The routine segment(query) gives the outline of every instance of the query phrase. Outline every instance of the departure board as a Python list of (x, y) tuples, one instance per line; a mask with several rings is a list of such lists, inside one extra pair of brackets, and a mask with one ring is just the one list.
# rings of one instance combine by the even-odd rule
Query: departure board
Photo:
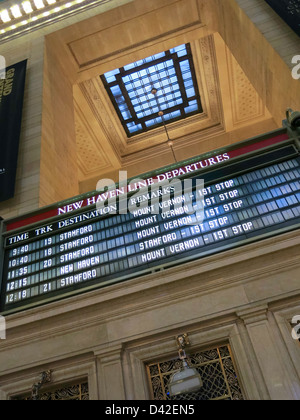
[[(1, 299), (1, 312), (8, 312), (37, 305), (85, 291), (150, 273), (154, 270), (169, 267), (248, 243), (300, 226), (300, 158), (294, 145), (289, 145), (222, 167), (195, 176), (204, 180), (203, 188), (191, 191), (177, 198), (182, 206), (176, 206), (169, 186), (160, 187), (159, 213), (154, 214), (146, 193), (141, 194), (140, 201), (145, 200), (147, 205), (129, 213), (100, 216), (96, 207), (90, 207), (69, 217), (63, 216), (34, 228), (29, 228), (15, 234), (8, 232), (4, 237), (4, 264)], [(198, 198), (203, 217), (190, 211)]]
[(275, 11), (300, 37), (300, 0), (265, 0)]

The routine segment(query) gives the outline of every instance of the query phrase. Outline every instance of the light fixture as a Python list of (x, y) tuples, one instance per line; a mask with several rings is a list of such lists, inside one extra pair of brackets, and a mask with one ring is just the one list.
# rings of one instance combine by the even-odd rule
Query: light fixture
[(179, 357), (182, 361), (182, 368), (177, 372), (175, 372), (171, 378), (169, 385), (169, 395), (172, 397), (180, 395), (197, 391), (203, 386), (203, 382), (201, 377), (197, 370), (189, 366), (187, 361), (187, 357), (184, 348), (190, 344), (189, 339), (187, 334), (183, 334), (176, 337), (177, 343), (179, 347)]
[(33, 12), (33, 9), (31, 4), (29, 0), (25, 1), (22, 4), (22, 6), (26, 14), (29, 14)]
[(100, 1), (106, 1), (104, 0), (33, 0), (11, 0), (12, 3), (8, 9), (0, 9), (0, 35), (5, 34), (5, 37), (0, 39), (6, 39), (19, 36), (26, 31), (26, 32), (35, 30), (39, 28), (39, 23), (46, 25), (55, 20), (73, 13), (84, 8), (89, 8), (94, 6)]
[(300, 112), (298, 111), (294, 111), (290, 108), (288, 108), (286, 112), (287, 121), (289, 125), (292, 129), (299, 129), (300, 127)]
[(10, 8), (12, 13), (15, 19), (16, 18), (22, 17), (22, 14), (19, 6), (17, 5), (15, 5)]
[(39, 381), (33, 384), (32, 388), (31, 399), (34, 400), (39, 400), (39, 393), (40, 389), (43, 385), (51, 382), (52, 380), (52, 372), (51, 370), (47, 370), (47, 371), (42, 372), (41, 377)]
[[(177, 161), (173, 147), (174, 143), (170, 138), (169, 135), (166, 124), (165, 125), (164, 112), (161, 110), (159, 110), (158, 115), (160, 117), (161, 117), (164, 127), (167, 137), (167, 143), (168, 145), (171, 149), (175, 162), (177, 163)], [(159, 109), (161, 109), (160, 108), (158, 100), (156, 96), (157, 92), (157, 90), (154, 86), (151, 91), (152, 95), (154, 95)]]
[(4, 10), (0, 12), (1, 20), (2, 18), (3, 23), (6, 23), (11, 21), (11, 16), (10, 18), (8, 10)]
[(44, 2), (43, 4), (43, 0), (34, 0), (34, 3), (37, 9), (41, 9), (45, 7)]

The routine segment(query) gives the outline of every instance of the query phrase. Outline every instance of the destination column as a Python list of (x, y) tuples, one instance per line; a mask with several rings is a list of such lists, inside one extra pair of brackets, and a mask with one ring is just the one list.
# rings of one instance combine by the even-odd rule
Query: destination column
[[(57, 289), (59, 289), (71, 286), (97, 278), (99, 274), (97, 267), (100, 265), (100, 256), (97, 255), (99, 250), (97, 243), (95, 243), (94, 224), (89, 224), (89, 225), (59, 234), (59, 243), (60, 241), (59, 250), (68, 251), (58, 256), (60, 265), (57, 269), (57, 277), (61, 277), (57, 281)], [(65, 263), (65, 266), (60, 264)]]

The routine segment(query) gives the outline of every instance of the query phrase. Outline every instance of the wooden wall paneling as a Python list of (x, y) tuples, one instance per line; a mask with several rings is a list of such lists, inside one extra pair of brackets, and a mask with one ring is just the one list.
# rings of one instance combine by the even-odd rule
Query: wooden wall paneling
[(77, 156), (74, 118), (73, 95), (73, 88), (67, 76), (55, 58), (48, 46), (46, 39), (45, 51), (44, 74), (43, 111), (41, 153), (40, 184), (40, 206), (44, 206), (79, 194), (78, 181)]

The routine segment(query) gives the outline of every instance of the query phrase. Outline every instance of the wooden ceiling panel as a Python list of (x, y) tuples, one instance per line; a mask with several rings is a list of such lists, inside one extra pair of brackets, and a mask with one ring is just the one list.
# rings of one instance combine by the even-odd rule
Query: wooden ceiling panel
[(113, 55), (123, 51), (127, 51), (133, 47), (169, 34), (201, 24), (197, 4), (197, 0), (178, 0), (150, 11), (145, 8), (145, 12), (120, 23), (116, 22), (110, 26), (103, 29), (99, 28), (99, 31), (69, 43), (69, 47), (79, 67), (82, 68), (96, 62), (102, 61)]
[[(261, 99), (249, 81), (245, 74), (224, 43), (218, 36), (209, 35), (191, 42), (194, 64), (204, 113), (167, 125), (170, 138), (174, 141), (174, 149), (177, 156), (191, 157), (201, 144), (213, 135), (220, 135), (226, 131), (235, 129), (263, 119), (269, 119), (270, 115), (264, 107)], [(154, 162), (163, 155), (169, 155), (169, 149), (167, 145), (167, 137), (163, 127), (156, 128), (128, 139), (120, 121), (99, 76), (80, 84), (80, 91), (84, 96), (88, 105), (83, 108), (78, 100), (78, 105), (83, 113), (82, 120), (90, 121), (95, 120), (94, 131), (91, 135), (89, 149), (92, 160), (101, 148), (117, 158), (119, 166), (114, 161), (110, 167), (105, 165), (99, 159), (99, 166), (93, 168), (93, 174), (98, 173), (100, 177), (115, 170), (119, 167), (125, 168), (138, 164), (140, 168), (150, 160)], [(92, 177), (91, 168), (88, 164), (85, 171), (81, 162), (80, 180), (85, 183)], [(82, 137), (78, 136), (77, 143), (80, 150), (82, 149)], [(162, 52), (163, 44), (157, 46), (157, 52)], [(218, 66), (221, 59), (222, 67)], [(231, 124), (226, 124), (229, 120)]]

